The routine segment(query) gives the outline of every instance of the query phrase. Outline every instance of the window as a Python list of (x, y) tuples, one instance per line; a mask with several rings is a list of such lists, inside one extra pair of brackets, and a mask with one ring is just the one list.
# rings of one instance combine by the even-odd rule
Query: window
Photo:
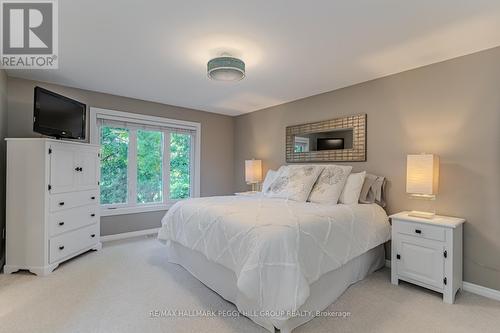
[(101, 204), (116, 204), (127, 203), (128, 183), (128, 158), (129, 136), (129, 130), (124, 128), (102, 127), (100, 140), (101, 150), (101, 178), (100, 182), (101, 200)]
[[(163, 159), (164, 133), (159, 131), (137, 130), (137, 202), (142, 204), (149, 203), (159, 203), (163, 202)], [(190, 182), (185, 185), (190, 189)], [(175, 133), (170, 134), (174, 135)]]
[(91, 141), (101, 146), (101, 159), (100, 200), (102, 208), (102, 215), (113, 215), (147, 211), (164, 210), (178, 200), (199, 196), (199, 145), (200, 125), (196, 123), (179, 121), (157, 117), (144, 116), (116, 111), (91, 108), (91, 120), (93, 124), (91, 132)]
[(188, 135), (180, 133), (172, 133), (170, 137), (170, 199), (181, 199), (189, 197), (190, 189), (189, 190), (190, 178), (190, 157), (191, 137)]
[(295, 136), (294, 139), (294, 152), (296, 153), (305, 152), (309, 152), (309, 138)]

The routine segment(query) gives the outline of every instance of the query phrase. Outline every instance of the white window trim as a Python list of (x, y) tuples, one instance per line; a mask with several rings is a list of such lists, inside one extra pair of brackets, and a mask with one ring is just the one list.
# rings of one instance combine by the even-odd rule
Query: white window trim
[[(90, 143), (99, 145), (98, 119), (102, 119), (115, 120), (134, 123), (157, 126), (167, 126), (195, 130), (195, 139), (194, 146), (191, 150), (191, 156), (193, 163), (191, 163), (191, 197), (200, 197), (200, 191), (201, 142), (201, 125), (200, 123), (139, 114), (93, 107), (90, 107)], [(162, 204), (145, 204), (138, 206), (117, 206), (112, 208), (108, 207), (101, 207), (101, 216), (107, 216), (167, 210), (177, 201), (170, 200)], [(163, 181), (169, 185), (169, 176)], [(164, 194), (168, 191), (168, 187), (164, 190)], [(164, 159), (165, 157), (168, 152), (164, 152)]]

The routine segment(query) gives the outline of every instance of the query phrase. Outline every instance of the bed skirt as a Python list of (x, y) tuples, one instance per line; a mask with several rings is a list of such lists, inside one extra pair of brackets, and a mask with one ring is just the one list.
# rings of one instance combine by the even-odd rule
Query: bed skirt
[(318, 280), (311, 285), (309, 299), (298, 309), (301, 315), (285, 320), (277, 319), (272, 316), (259, 316), (259, 306), (238, 291), (236, 276), (233, 272), (221, 265), (210, 261), (201, 253), (190, 249), (172, 241), (167, 241), (167, 257), (169, 262), (181, 265), (200, 281), (228, 301), (235, 304), (242, 314), (252, 314), (249, 318), (257, 324), (274, 333), (277, 328), (282, 333), (289, 333), (295, 328), (313, 319), (316, 312), (324, 310), (338, 298), (350, 285), (363, 279), (369, 274), (384, 266), (385, 262), (385, 253), (383, 244), (376, 247), (346, 263), (341, 267), (325, 274)]

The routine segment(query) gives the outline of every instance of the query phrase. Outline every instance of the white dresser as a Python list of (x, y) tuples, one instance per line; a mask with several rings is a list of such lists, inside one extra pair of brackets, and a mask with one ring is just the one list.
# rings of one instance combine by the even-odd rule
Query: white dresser
[(41, 138), (22, 139), (7, 139), (6, 234), (6, 264), (3, 272), (10, 273), (23, 269), (38, 275), (46, 275), (53, 271), (61, 262), (91, 249), (100, 250), (99, 181), (99, 147), (95, 145)]
[(438, 216), (432, 219), (428, 219), (409, 216), (407, 211), (390, 216), (392, 223), (392, 242), (391, 275), (392, 283), (397, 285), (400, 279), (442, 293), (444, 303), (454, 303), (456, 292), (462, 288), (462, 252), (463, 224), (465, 220), (461, 218)]

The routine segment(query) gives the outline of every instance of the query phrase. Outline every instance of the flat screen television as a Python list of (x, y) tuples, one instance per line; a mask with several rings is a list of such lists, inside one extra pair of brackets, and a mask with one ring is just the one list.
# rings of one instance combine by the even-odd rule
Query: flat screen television
[(34, 117), (33, 130), (41, 134), (58, 138), (62, 138), (84, 140), (86, 132), (86, 105), (77, 101), (73, 100), (61, 95), (39, 87), (35, 87), (34, 94)]
[(323, 150), (333, 150), (344, 149), (344, 139), (342, 138), (318, 138), (317, 141), (317, 149), (318, 151)]

